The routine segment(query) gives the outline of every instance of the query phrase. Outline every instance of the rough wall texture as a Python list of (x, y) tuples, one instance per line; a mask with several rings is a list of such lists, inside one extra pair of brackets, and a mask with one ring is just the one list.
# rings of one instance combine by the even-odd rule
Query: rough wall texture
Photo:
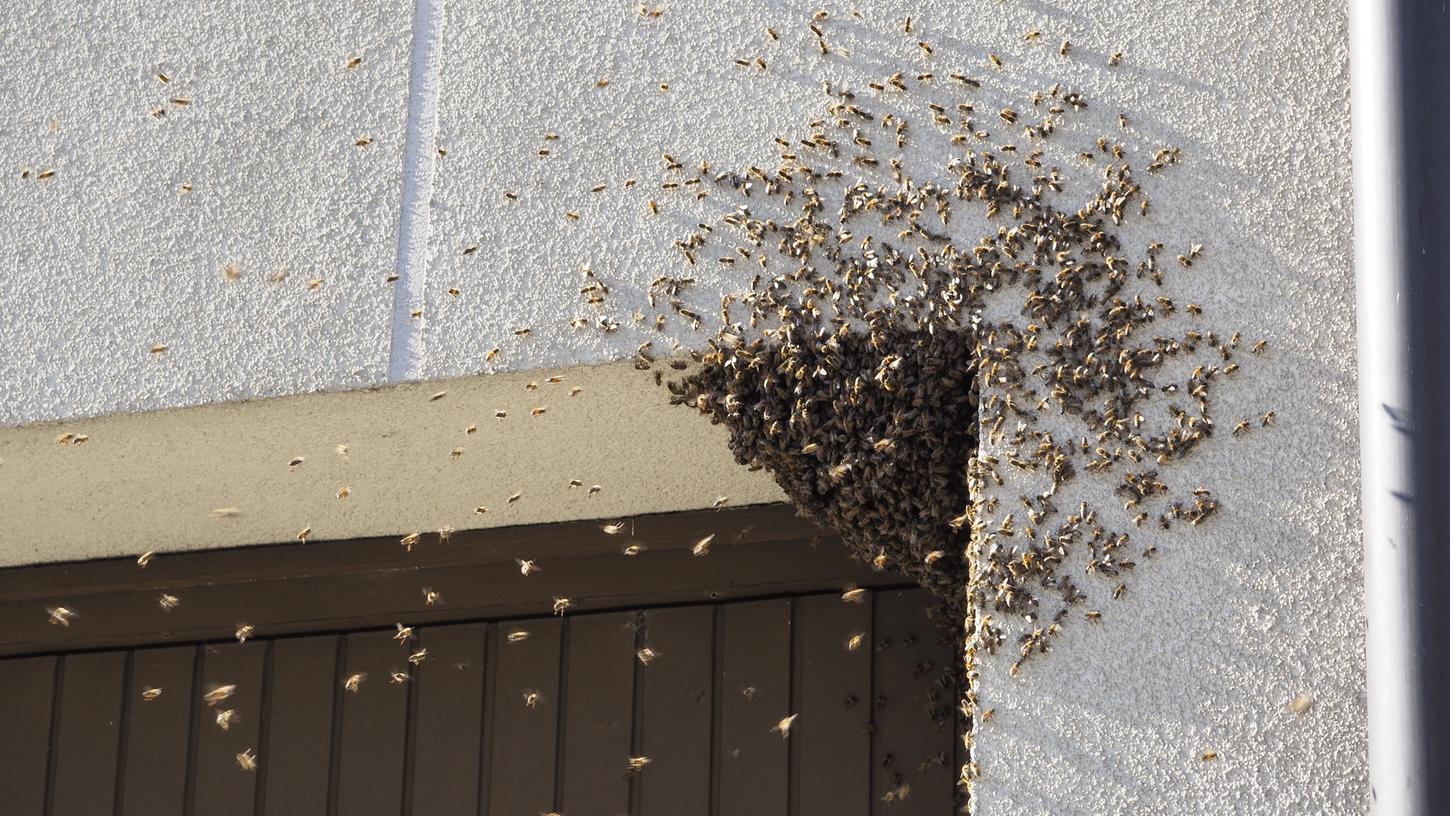
[(25, 1), (6, 8), (0, 50), (0, 163), (5, 168), (0, 190), (0, 304), (0, 425), (370, 385), (386, 379), (392, 290), (385, 280), (394, 267), (408, 78), (411, 2), (349, 3), (324, 13), (303, 2), (172, 4), (140, 0), (103, 4)]
[[(1047, 656), (1010, 678), (1005, 659), (983, 664), (978, 696), (995, 714), (977, 733), (976, 813), (1359, 813), (1367, 811), (1351, 301), (1346, 44), (1342, 4), (1330, 0), (994, 3), (969, 8), (944, 0), (866, 3), (850, 57), (814, 55), (809, 3), (674, 3), (650, 19), (628, 1), (540, 8), (513, 0), (435, 5), (442, 26), (436, 169), (427, 263), (406, 269), (422, 299), (419, 376), (552, 367), (622, 357), (657, 335), (634, 324), (650, 280), (680, 271), (669, 241), (695, 225), (699, 211), (658, 189), (663, 151), (740, 166), (775, 156), (772, 139), (820, 114), (819, 80), (864, 78), (912, 59), (939, 72), (961, 66), (1019, 94), (1062, 80), (1087, 94), (1104, 133), (1123, 110), (1139, 146), (1179, 145), (1185, 162), (1152, 191), (1151, 237), (1206, 243), (1206, 259), (1175, 284), (1174, 298), (1202, 304), (1209, 326), (1270, 342), (1214, 400), (1221, 425), (1275, 410), (1280, 424), (1219, 443), (1172, 478), (1212, 488), (1224, 510), (1193, 533), (1166, 533), (1121, 600), (1088, 583), (1104, 625), (1074, 624)], [(173, 7), (142, 3), (92, 12), (67, 3), (5, 11), (0, 153), (7, 163), (0, 242), (0, 424), (376, 384), (386, 381), (392, 292), (381, 280), (395, 267), (412, 7), (403, 3), (315, 12), (296, 2), (177, 14)], [(720, 437), (668, 434), (666, 444), (623, 420), (645, 403), (622, 399), (596, 423), (518, 449), (565, 451), (544, 468), (524, 455), (498, 458), (497, 494), (525, 470), (543, 486), (573, 477), (565, 461), (601, 459), (619, 480), (634, 468), (664, 468), (611, 514), (701, 506), (730, 468), (657, 499), (694, 465), (677, 453)], [(229, 504), (216, 452), (203, 445), (169, 452), (139, 481), (132, 448), (105, 475), (102, 495), (73, 495), (72, 541), (120, 509), (143, 535), (148, 486), (193, 483), (186, 513)], [(353, 520), (323, 508), (319, 537), (467, 523), (461, 492), (437, 513), (431, 491), (408, 489)], [(340, 440), (322, 432), (328, 410), (299, 399), (267, 416), (318, 437), (267, 437), (248, 490), (259, 501), (279, 493), (287, 458), (309, 450), (309, 466)], [(88, 455), (104, 448), (53, 447), (56, 429), (5, 430), (0, 503), (44, 503), (50, 494), (20, 491), (51, 454)], [(359, 476), (388, 494), (388, 474), (473, 466), (447, 458), (461, 415), (436, 438), (423, 433)], [(287, 521), (205, 540), (245, 544), (316, 520), (294, 496)], [(704, 267), (691, 306), (707, 315), (735, 281)], [(18, 560), (54, 557), (38, 547), (50, 511), (30, 511)], [(585, 264), (612, 286), (608, 303), (591, 308), (579, 293)], [(907, 14), (938, 49), (933, 63), (897, 32)], [(174, 441), (201, 414), (178, 413), (147, 432)], [(1111, 506), (1111, 483), (1081, 479), (1071, 495)], [(616, 333), (569, 327), (576, 316), (619, 319)], [(702, 339), (676, 318), (666, 332), (686, 345)], [(333, 472), (307, 489), (336, 503)], [(595, 450), (622, 426), (633, 445)], [(1301, 693), (1315, 701), (1304, 715), (1284, 706)], [(195, 546), (194, 533), (177, 531), (167, 545)], [(734, 64), (758, 56), (770, 63), (764, 72)], [(759, 479), (748, 483), (760, 500), (776, 494)], [(989, 50), (1006, 61), (1000, 74), (984, 63)], [(827, 4), (835, 20), (849, 19), (849, 5)], [(369, 424), (365, 442), (397, 432)], [(234, 262), (243, 276), (228, 284), (222, 269)], [(124, 552), (130, 541), (82, 553)]]

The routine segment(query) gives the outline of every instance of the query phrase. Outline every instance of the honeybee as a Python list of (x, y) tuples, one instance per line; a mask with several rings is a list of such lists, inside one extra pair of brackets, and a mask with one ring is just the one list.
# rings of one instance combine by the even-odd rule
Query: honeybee
[(617, 535), (624, 529), (625, 525), (621, 522), (602, 525), (601, 530), (608, 535)]
[(144, 568), (154, 559), (155, 555), (154, 551), (146, 551), (137, 557), (136, 562), (139, 568)]
[(627, 765), (627, 771), (630, 773), (638, 773), (647, 765), (651, 762), (651, 758), (644, 756), (633, 756), (628, 758)]
[(407, 552), (411, 552), (413, 546), (419, 542), (421, 538), (421, 532), (414, 532), (403, 536), (400, 540), (400, 544)]
[(841, 596), (841, 600), (846, 603), (853, 603), (858, 604), (863, 603), (868, 591), (863, 588), (850, 588), (842, 592)]
[(520, 643), (528, 639), (530, 633), (525, 630), (517, 630), (507, 634), (506, 638), (506, 642), (510, 644)]
[(526, 577), (537, 572), (543, 571), (536, 564), (534, 560), (516, 559), (521, 574)]
[(366, 672), (360, 672), (350, 675), (344, 682), (344, 688), (351, 693), (358, 693), (361, 684), (365, 681), (368, 676)]
[(232, 724), (240, 719), (233, 709), (225, 709), (217, 712), (215, 719), (217, 726), (224, 731), (229, 731)]
[(864, 640), (864, 632), (855, 632), (846, 640), (846, 648), (850, 651), (858, 651)]
[(169, 594), (162, 594), (158, 599), (158, 604), (163, 610), (168, 612), (174, 609), (180, 604), (180, 600), (177, 596)]
[(248, 748), (235, 755), (236, 762), (243, 771), (255, 771), (258, 766), (256, 755), (251, 748)]
[(71, 621), (76, 617), (76, 613), (68, 608), (63, 606), (52, 607), (47, 608), (48, 622), (53, 625), (69, 626)]
[(237, 626), (234, 633), (235, 638), (241, 643), (245, 643), (254, 633), (254, 626), (243, 623)]
[(442, 597), (440, 593), (428, 587), (424, 587), (421, 591), (425, 601), (425, 606), (434, 606), (442, 602)]
[(428, 655), (428, 651), (426, 648), (422, 648), (408, 655), (408, 662), (413, 665), (416, 666), (425, 661)]
[(511, 505), (520, 499), (522, 495), (522, 491), (518, 491), (507, 498), (506, 502), (507, 504)]
[(355, 70), (361, 63), (363, 58), (359, 55), (354, 55), (347, 60), (345, 67), (348, 70)]
[(428, 401), (431, 402), (437, 401), (443, 399), (447, 394), (447, 390), (443, 391), (440, 391), (433, 394), (428, 398)]
[(149, 702), (158, 699), (162, 692), (162, 688), (158, 687), (145, 687), (141, 692), (141, 698), (145, 701)]
[(527, 708), (532, 709), (536, 708), (541, 699), (541, 694), (535, 690), (524, 690), (523, 695), (524, 703)]
[(773, 733), (779, 733), (783, 739), (789, 737), (795, 721), (799, 715), (797, 714), (791, 714), (779, 720), (777, 724), (769, 730)]
[(400, 671), (391, 671), (389, 677), (391, 683), (400, 685), (408, 681), (409, 675)]
[(650, 647), (646, 646), (637, 651), (636, 656), (642, 665), (649, 665), (655, 659), (659, 657), (659, 653)]
[(725, 506), (729, 501), (729, 496), (718, 496), (712, 504), (712, 509), (719, 509)]
[(406, 626), (399, 622), (395, 624), (396, 630), (392, 638), (401, 643), (405, 643), (413, 637), (413, 628)]
[(566, 597), (554, 597), (553, 610), (555, 614), (562, 616), (566, 610), (572, 606), (572, 601)]
[(214, 706), (234, 695), (238, 686), (234, 684), (211, 684), (209, 690), (203, 694), (203, 700), (210, 706)]
[(708, 554), (710, 545), (717, 535), (713, 533), (702, 538), (693, 545), (691, 549), (692, 555), (699, 557)]

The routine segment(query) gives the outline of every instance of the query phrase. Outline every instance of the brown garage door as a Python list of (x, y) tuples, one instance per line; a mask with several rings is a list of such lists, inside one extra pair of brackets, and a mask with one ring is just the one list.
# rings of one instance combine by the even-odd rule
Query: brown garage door
[[(652, 604), (557, 615), (432, 620), (400, 636), (397, 626), (356, 628), (320, 634), (47, 654), (0, 659), (0, 799), (7, 814), (42, 816), (80, 814), (389, 814), (598, 815), (951, 813), (958, 739), (950, 652), (927, 619), (923, 592), (892, 585), (889, 576), (862, 572), (875, 585), (856, 603), (843, 602), (839, 590), (753, 593), (736, 582), (727, 601)], [(797, 550), (818, 549), (801, 539), (770, 543), (777, 556)]]

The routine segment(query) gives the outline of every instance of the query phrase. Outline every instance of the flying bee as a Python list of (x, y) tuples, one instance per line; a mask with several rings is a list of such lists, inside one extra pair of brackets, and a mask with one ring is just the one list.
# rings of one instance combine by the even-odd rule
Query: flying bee
[(708, 554), (710, 545), (717, 534), (713, 533), (702, 538), (693, 545), (691, 549), (692, 555), (699, 557)]
[(515, 559), (519, 567), (521, 575), (526, 577), (532, 574), (543, 571), (536, 564), (535, 560)]
[(254, 626), (243, 623), (238, 625), (234, 632), (234, 636), (240, 643), (244, 643), (254, 634)]
[(240, 768), (245, 771), (256, 771), (258, 764), (256, 755), (252, 748), (248, 748), (235, 755), (235, 759)]
[(1212, 750), (1205, 750), (1200, 755), (1200, 759), (1206, 762), (1215, 760), (1218, 756), (1217, 752)]
[(1065, 57), (1067, 56), (1071, 47), (1071, 42), (1067, 39), (1063, 39), (1059, 47), (1059, 52), (1060, 56)]
[(165, 344), (161, 344), (157, 343), (150, 348), (150, 354), (160, 354), (167, 351), (169, 347)]
[(850, 651), (858, 651), (864, 640), (864, 632), (855, 632), (846, 640), (846, 648)]
[(218, 727), (225, 731), (229, 731), (232, 724), (240, 720), (233, 709), (226, 709), (218, 711), (215, 717), (215, 721)]
[(1270, 410), (1263, 414), (1260, 420), (1261, 422), (1261, 427), (1268, 427), (1276, 425), (1276, 411)]
[(712, 509), (722, 509), (729, 501), (729, 496), (718, 496), (712, 503)]
[(1110, 67), (1116, 67), (1121, 62), (1122, 54), (1121, 52), (1114, 52), (1107, 58), (1107, 65)]
[(141, 692), (141, 698), (145, 701), (149, 702), (158, 699), (162, 692), (162, 688), (158, 687), (145, 687)]
[(1023, 38), (1025, 42), (1036, 42), (1040, 40), (1042, 31), (1034, 29), (1027, 31)]
[(659, 653), (650, 647), (646, 646), (637, 651), (636, 656), (640, 663), (647, 666), (655, 659), (660, 656)]
[(204, 693), (203, 698), (204, 702), (209, 706), (214, 706), (231, 697), (235, 694), (237, 687), (235, 684), (211, 684), (208, 691)]
[(408, 658), (408, 662), (415, 666), (420, 665), (428, 657), (428, 650), (425, 648), (421, 648), (409, 654)]
[(566, 597), (554, 597), (553, 610), (556, 615), (562, 616), (566, 610), (572, 606), (572, 601)]
[(998, 55), (989, 53), (988, 58), (993, 67), (1001, 71), (1004, 67), (1004, 62)]
[(408, 681), (409, 675), (400, 671), (391, 671), (389, 677), (391, 683), (400, 685)]
[(414, 532), (403, 536), (400, 540), (400, 544), (407, 552), (411, 552), (413, 546), (419, 542), (421, 538), (421, 532)]
[(1267, 349), (1268, 341), (1262, 339), (1254, 343), (1250, 351), (1255, 354), (1262, 354)]
[(223, 507), (221, 508), (217, 508), (212, 511), (215, 516), (219, 518), (232, 518), (240, 515), (240, 509), (235, 507)]
[(146, 551), (136, 558), (136, 562), (139, 568), (144, 568), (154, 559), (155, 555), (154, 551)]
[(588, 496), (591, 496), (601, 491), (603, 486), (596, 484), (590, 487), (587, 493)]
[(421, 591), (425, 601), (425, 606), (435, 606), (442, 602), (442, 597), (440, 593), (428, 587), (424, 587)]
[(348, 692), (355, 693), (359, 691), (360, 686), (366, 679), (368, 675), (364, 672), (358, 672), (347, 677), (344, 683), (344, 687)]
[(464, 451), (464, 447), (455, 447), (450, 452), (450, 459), (455, 461), (463, 455)]
[(842, 592), (841, 596), (841, 600), (846, 603), (851, 603), (860, 604), (864, 602), (868, 590), (861, 588), (850, 588)]
[(508, 497), (506, 501), (507, 504), (512, 505), (520, 499), (522, 495), (522, 491), (517, 491)]
[(792, 729), (795, 721), (799, 715), (797, 714), (791, 714), (781, 719), (775, 726), (770, 729), (772, 733), (779, 733), (783, 739), (789, 738)]
[(1250, 424), (1248, 420), (1241, 420), (1233, 427), (1233, 435), (1242, 435), (1247, 433), (1250, 429)]
[(640, 773), (652, 760), (646, 756), (633, 756), (628, 758), (627, 765), (627, 773), (632, 774)]
[(627, 556), (635, 556), (643, 552), (646, 548), (643, 544), (634, 543), (624, 547), (621, 552)]
[(621, 522), (603, 524), (601, 528), (604, 533), (608, 535), (617, 535), (624, 529), (625, 525)]
[(52, 606), (45, 609), (46, 618), (51, 625), (68, 626), (72, 625), (70, 621), (75, 619), (75, 613), (63, 606)]
[(362, 62), (363, 58), (359, 55), (353, 55), (347, 61), (344, 67), (348, 70), (355, 70)]
[(177, 596), (169, 594), (162, 594), (158, 599), (159, 606), (165, 611), (169, 612), (176, 608), (180, 604), (180, 600)]
[(541, 699), (541, 694), (535, 690), (524, 690), (523, 695), (524, 703), (527, 708), (532, 710), (536, 708)]
[(337, 492), (337, 499), (347, 499), (350, 495), (350, 486), (341, 486)]
[(530, 634), (527, 630), (516, 630), (515, 631), (509, 632), (506, 637), (506, 642), (510, 644), (516, 644), (527, 640)]

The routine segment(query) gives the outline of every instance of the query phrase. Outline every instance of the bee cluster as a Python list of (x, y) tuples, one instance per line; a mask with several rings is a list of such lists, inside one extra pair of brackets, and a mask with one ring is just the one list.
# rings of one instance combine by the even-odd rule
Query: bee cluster
[[(1125, 244), (1144, 233), (1150, 203), (1129, 156), (1127, 115), (1116, 116), (1117, 136), (1098, 136), (1088, 151), (1064, 147), (1090, 105), (1085, 96), (1055, 83), (1012, 105), (987, 104), (983, 80), (958, 72), (897, 71), (856, 92), (825, 82), (826, 112), (802, 137), (778, 139), (775, 165), (723, 171), (665, 156), (665, 188), (694, 198), (725, 197), (734, 207), (675, 242), (688, 269), (714, 263), (750, 276), (738, 295), (725, 295), (712, 337), (670, 389), (672, 402), (695, 408), (729, 430), (731, 449), (740, 464), (768, 470), (802, 514), (836, 531), (859, 558), (912, 577), (936, 595), (943, 620), (965, 634), (965, 669), (970, 677), (980, 653), (1011, 649), (1013, 675), (1033, 655), (1046, 652), (1071, 615), (1095, 597), (1081, 575), (1105, 579), (1100, 595), (1122, 598), (1128, 574), (1158, 551), (1151, 539), (1181, 525), (1199, 526), (1219, 509), (1208, 489), (1169, 482), (1167, 471), (1214, 437), (1210, 391), (1237, 371), (1241, 337), (1202, 329), (1202, 307), (1170, 298), (1173, 274), (1189, 274), (1204, 252), (1198, 243), (1171, 254), (1155, 239), (1133, 253)], [(1158, 176), (1182, 159), (1178, 148), (1145, 149), (1145, 173)], [(1061, 491), (1074, 480), (1097, 483), (1079, 493), (1122, 505), (1105, 512)], [(673, 303), (694, 278), (688, 274), (656, 281)], [(1062, 206), (1066, 188), (1087, 194), (1079, 206)], [(1082, 609), (1083, 620), (1101, 622), (1101, 610)], [(1019, 508), (1001, 499), (1020, 488)]]

